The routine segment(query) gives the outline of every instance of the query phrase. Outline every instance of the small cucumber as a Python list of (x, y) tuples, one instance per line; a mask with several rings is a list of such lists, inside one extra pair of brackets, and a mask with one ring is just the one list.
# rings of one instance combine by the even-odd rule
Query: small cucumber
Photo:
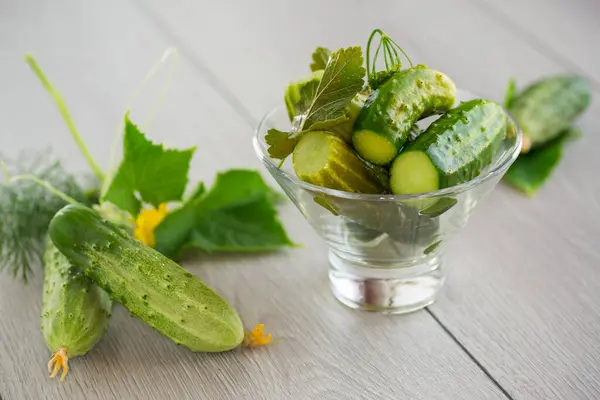
[(371, 93), (357, 119), (354, 126), (352, 139), (354, 147), (363, 158), (378, 165), (385, 165), (392, 161), (406, 141), (415, 122), (424, 117), (450, 109), (454, 104), (456, 96), (456, 88), (454, 83), (450, 78), (438, 71), (420, 65), (396, 73), (387, 82)]
[(374, 171), (369, 169), (359, 158), (348, 144), (338, 137), (323, 131), (313, 131), (305, 134), (294, 149), (293, 156), (293, 164), (295, 172), (300, 180), (319, 186), (350, 192), (375, 194), (384, 192), (386, 188), (381, 185), (379, 180), (374, 177)]
[(112, 302), (107, 294), (87, 277), (73, 264), (48, 240), (46, 246), (44, 254), (45, 276), (44, 280), (41, 322), (42, 333), (47, 345), (53, 356), (48, 365), (52, 378), (62, 369), (61, 381), (65, 377), (68, 371), (68, 359), (83, 355), (93, 348), (102, 337), (107, 328), (112, 306)]
[(390, 186), (393, 193), (398, 194), (422, 193), (452, 186), (472, 179), (491, 163), (500, 143), (506, 137), (508, 126), (508, 118), (502, 107), (489, 100), (475, 99), (461, 104), (440, 117), (402, 151), (393, 162), (390, 171)]
[(586, 80), (582, 77), (574, 75), (560, 75), (543, 79), (534, 83), (529, 86), (513, 100), (509, 110), (521, 127), (524, 136), (522, 152), (526, 152), (530, 149), (539, 147), (555, 138), (571, 126), (576, 118), (583, 113), (590, 103), (590, 89)]
[(126, 232), (105, 220), (94, 210), (80, 205), (69, 205), (58, 212), (50, 223), (49, 234), (56, 247), (72, 262), (79, 266), (84, 273), (132, 313), (175, 342), (194, 351), (216, 352), (233, 349), (242, 342), (244, 335), (242, 323), (236, 311), (213, 290), (196, 277), (165, 256), (130, 237)]

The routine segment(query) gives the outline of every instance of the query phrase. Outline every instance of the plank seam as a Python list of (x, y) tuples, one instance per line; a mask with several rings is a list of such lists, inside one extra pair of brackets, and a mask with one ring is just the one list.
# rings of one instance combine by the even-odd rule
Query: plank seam
[[(253, 127), (258, 123), (246, 107), (245, 108), (235, 94), (228, 89), (199, 56), (186, 45), (185, 41), (181, 40), (164, 22), (164, 21), (145, 5), (140, 5), (141, 1), (132, 1), (140, 11), (153, 22), (168, 40), (174, 42), (192, 65), (207, 81), (207, 82), (240, 117), (249, 125)], [(492, 382), (508, 400), (515, 400), (507, 391), (456, 337), (437, 317), (428, 307), (426, 310), (434, 320), (442, 329)]]
[(429, 307), (424, 308), (433, 319), (444, 331), (460, 348), (470, 359), (492, 382), (503, 394), (506, 398), (510, 400), (515, 400), (502, 385), (493, 376), (482, 363), (478, 361), (474, 355), (466, 348), (450, 330), (446, 325), (441, 322), (441, 321)]

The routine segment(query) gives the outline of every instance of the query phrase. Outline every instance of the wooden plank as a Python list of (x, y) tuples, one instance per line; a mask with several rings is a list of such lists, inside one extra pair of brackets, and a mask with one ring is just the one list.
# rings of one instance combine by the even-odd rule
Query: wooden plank
[(594, 39), (598, 37), (598, 20), (600, 16), (600, 3), (588, 0), (552, 0), (548, 1), (538, 0), (523, 2), (516, 0), (510, 0), (499, 3), (488, 0), (472, 0), (473, 5), (480, 8), (499, 23), (506, 26), (534, 49), (558, 64), (564, 65), (577, 72), (586, 75), (596, 90), (600, 90), (600, 73), (597, 67), (600, 62), (600, 53)]
[[(594, 244), (599, 232), (596, 224), (600, 189), (595, 175), (600, 165), (595, 153), (600, 144), (598, 106), (596, 101), (581, 122), (585, 137), (567, 148), (564, 160), (550, 183), (531, 201), (502, 185), (482, 203), (469, 226), (449, 250), (450, 277), (448, 287), (432, 311), (514, 398), (598, 398), (600, 347), (591, 340), (600, 330), (600, 300), (597, 295), (599, 255)], [(377, 9), (386, 12), (373, 12), (373, 6), (364, 2), (330, 1), (324, 11), (317, 0), (291, 4), (265, 0), (246, 4), (212, 4), (209, 18), (197, 23), (206, 10), (191, 1), (180, 1), (177, 7), (163, 9), (158, 1), (139, 2), (170, 37), (183, 43), (212, 70), (228, 91), (236, 93), (246, 108), (257, 118), (270, 107), (281, 102), (282, 89), (287, 81), (307, 72), (308, 56), (317, 44), (333, 48), (364, 43), (370, 29), (378, 26), (396, 38), (415, 60), (447, 72), (459, 86), (501, 101), (508, 76), (515, 76), (521, 86), (543, 75), (573, 70), (572, 66), (563, 64), (523, 40), (518, 31), (501, 23), (486, 10), (468, 1), (378, 2)], [(563, 20), (576, 21), (580, 12), (570, 12), (566, 0), (561, 7)], [(566, 40), (556, 51), (561, 52), (575, 43)], [(585, 63), (573, 53), (575, 63)], [(220, 40), (212, 40), (218, 30)], [(241, 64), (246, 74), (238, 73)]]
[[(117, 304), (106, 336), (87, 356), (72, 360), (69, 378), (62, 384), (46, 379), (46, 365), (49, 355), (40, 333), (41, 273), (25, 286), (2, 274), (0, 280), (0, 395), (4, 399), (41, 399), (204, 398), (208, 399), (263, 398), (331, 399), (352, 398), (503, 399), (503, 395), (433, 320), (423, 313), (397, 318), (352, 312), (335, 302), (327, 285), (325, 247), (290, 203), (282, 208), (282, 217), (293, 239), (306, 247), (267, 255), (203, 258), (185, 265), (212, 285), (236, 306), (248, 327), (263, 321), (278, 340), (266, 348), (217, 354), (195, 354), (178, 347), (133, 317)], [(123, 116), (127, 98), (147, 69), (156, 61), (170, 41), (159, 33), (151, 22), (128, 4), (114, 0), (91, 4), (65, 0), (31, 7), (19, 1), (11, 1), (0, 16), (0, 48), (6, 61), (0, 81), (0, 106), (3, 110), (0, 147), (7, 156), (15, 157), (20, 150), (51, 145), (71, 170), (87, 170), (53, 105), (20, 58), (25, 50), (31, 50), (67, 100), (72, 114), (95, 155), (105, 167), (113, 134)], [(176, 82), (150, 131), (151, 138), (176, 146), (199, 145), (193, 167), (193, 178), (212, 180), (217, 168), (259, 166), (250, 146), (251, 128), (212, 88), (218, 84), (199, 74), (196, 60), (184, 57)], [(134, 110), (133, 118), (141, 120), (159, 85), (144, 94), (142, 101)]]

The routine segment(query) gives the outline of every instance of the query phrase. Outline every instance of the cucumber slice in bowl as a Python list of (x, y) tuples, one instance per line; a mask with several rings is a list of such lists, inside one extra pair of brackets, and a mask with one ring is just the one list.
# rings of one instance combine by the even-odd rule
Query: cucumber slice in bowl
[(393, 161), (390, 172), (390, 186), (393, 194), (415, 194), (432, 191), (456, 185), (473, 179), (485, 168), (491, 164), (500, 145), (510, 127), (508, 118), (503, 108), (490, 100), (475, 99), (463, 103), (448, 112), (432, 123), (425, 131), (406, 147)]
[(292, 161), (295, 172), (300, 180), (319, 186), (348, 192), (373, 194), (384, 193), (386, 189), (379, 180), (374, 178), (372, 172), (353, 151), (350, 146), (338, 137), (323, 131), (314, 131), (304, 135), (294, 150)]

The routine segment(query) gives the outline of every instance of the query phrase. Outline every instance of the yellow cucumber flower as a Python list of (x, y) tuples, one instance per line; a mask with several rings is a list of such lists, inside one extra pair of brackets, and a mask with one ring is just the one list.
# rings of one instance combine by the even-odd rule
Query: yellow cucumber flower
[(155, 247), (156, 243), (154, 232), (156, 228), (162, 221), (168, 213), (166, 203), (161, 203), (158, 208), (151, 208), (142, 210), (135, 221), (134, 232), (134, 237), (148, 247)]
[(264, 331), (265, 325), (263, 324), (259, 324), (251, 331), (246, 332), (244, 338), (243, 345), (248, 348), (262, 346), (267, 344), (271, 342), (273, 336), (269, 333), (266, 337)]

